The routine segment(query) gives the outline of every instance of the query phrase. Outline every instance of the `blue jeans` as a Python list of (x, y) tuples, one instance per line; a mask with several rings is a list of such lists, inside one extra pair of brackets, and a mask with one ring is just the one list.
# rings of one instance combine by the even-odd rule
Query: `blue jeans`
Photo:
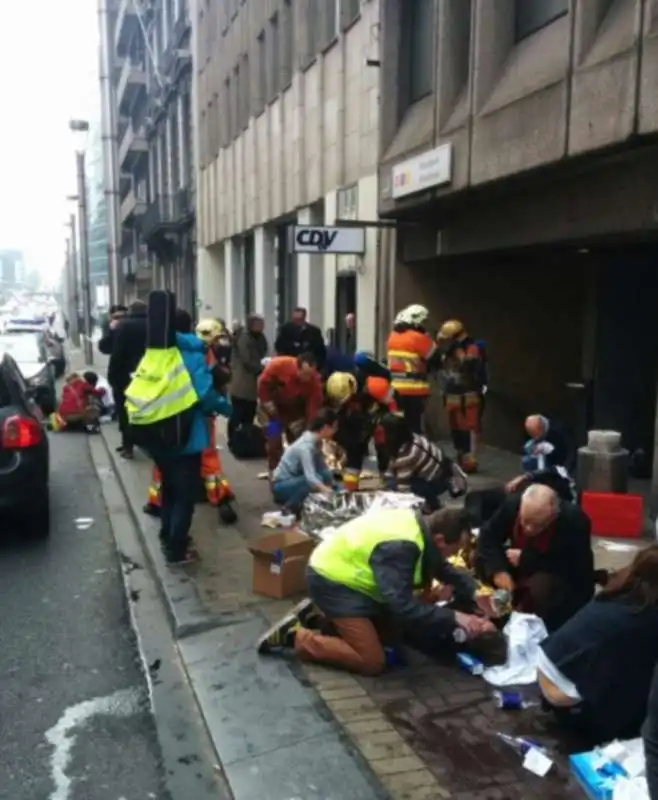
[[(291, 510), (296, 512), (300, 510), (306, 497), (313, 491), (313, 488), (304, 475), (296, 477), (275, 481), (272, 484), (272, 491), (275, 502)], [(333, 477), (331, 471), (327, 469), (319, 473), (322, 482), (327, 486), (331, 486), (333, 482)]]
[(201, 454), (197, 453), (157, 461), (156, 465), (161, 473), (161, 537), (167, 558), (171, 560), (179, 560), (184, 557), (189, 543), (189, 534), (198, 493), (201, 459)]
[(437, 510), (441, 508), (440, 494), (443, 492), (439, 485), (418, 477), (413, 477), (410, 482), (410, 489), (412, 493), (424, 499), (431, 511)]

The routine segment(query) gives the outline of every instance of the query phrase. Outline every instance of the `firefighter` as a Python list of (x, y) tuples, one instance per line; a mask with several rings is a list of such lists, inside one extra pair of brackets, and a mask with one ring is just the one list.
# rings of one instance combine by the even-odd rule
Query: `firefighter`
[[(234, 524), (237, 520), (237, 515), (232, 505), (235, 498), (231, 488), (223, 472), (221, 461), (217, 447), (214, 416), (207, 419), (209, 438), (209, 446), (201, 453), (201, 469), (200, 476), (205, 499), (212, 505), (217, 507), (220, 519), (224, 524)], [(206, 319), (199, 322), (196, 329), (196, 335), (207, 344), (206, 360), (213, 373), (214, 389), (224, 395), (231, 376), (230, 369), (230, 334), (218, 320)], [(154, 516), (159, 516), (161, 501), (161, 480), (159, 472), (154, 465), (151, 484), (148, 491), (148, 501), (143, 511)]]
[(325, 390), (329, 402), (338, 412), (338, 429), (334, 439), (343, 449), (346, 455), (346, 466), (343, 476), (344, 488), (348, 491), (358, 491), (360, 475), (364, 461), (368, 455), (369, 443), (372, 438), (375, 443), (379, 471), (382, 476), (386, 473), (388, 461), (382, 429), (380, 423), (385, 413), (398, 413), (396, 394), (389, 379), (380, 375), (368, 375), (357, 369), (356, 374), (344, 372), (334, 372), (327, 380)]
[(430, 391), (428, 373), (440, 367), (441, 357), (436, 344), (426, 331), (424, 326), (429, 315), (428, 309), (420, 305), (412, 305), (397, 314), (387, 345), (387, 361), (391, 376), (392, 385), (398, 396), (399, 407), (408, 423), (414, 433), (422, 433), (422, 422), (425, 408)]
[(323, 395), (321, 377), (317, 370), (314, 355), (307, 353), (296, 357), (288, 356), (278, 356), (271, 358), (258, 377), (257, 394), (259, 404), (258, 417), (265, 430), (268, 468), (271, 474), (278, 464), (283, 453), (283, 439), (284, 435), (289, 443), (295, 440), (315, 418), (323, 403)]
[(481, 414), (485, 383), (482, 355), (478, 346), (468, 334), (462, 322), (458, 320), (449, 320), (443, 324), (437, 335), (437, 344), (441, 353), (442, 387), (444, 406), (447, 412), (451, 436), (458, 458), (459, 464), (466, 473), (473, 473), (477, 471), (477, 448), (481, 425)]

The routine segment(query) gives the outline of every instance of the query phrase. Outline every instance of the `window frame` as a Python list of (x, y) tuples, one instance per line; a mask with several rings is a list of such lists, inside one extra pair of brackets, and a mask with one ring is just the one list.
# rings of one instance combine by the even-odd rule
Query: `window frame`
[[(412, 105), (431, 95), (435, 90), (436, 52), (435, 48), (437, 15), (436, 0), (405, 0), (402, 13), (401, 38), (401, 52), (404, 62), (404, 78), (403, 82), (405, 94), (403, 106), (405, 110)], [(421, 83), (418, 79), (419, 71), (413, 67), (419, 64), (418, 59), (414, 57), (421, 53), (423, 48), (419, 46), (421, 32), (429, 36), (429, 62), (427, 66), (428, 73), (425, 78), (426, 88), (414, 88), (416, 83)], [(422, 24), (422, 14), (418, 11), (420, 3), (425, 3), (430, 7), (432, 24)]]

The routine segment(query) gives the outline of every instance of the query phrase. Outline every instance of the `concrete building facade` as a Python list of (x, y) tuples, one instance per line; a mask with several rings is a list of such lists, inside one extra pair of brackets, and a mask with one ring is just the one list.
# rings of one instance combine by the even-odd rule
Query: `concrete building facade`
[[(381, 124), (378, 209), (381, 216), (396, 221), (396, 230), (380, 266), (388, 282), (380, 323), (386, 329), (396, 308), (415, 301), (429, 306), (432, 324), (461, 317), (472, 333), (487, 340), (491, 380), (483, 437), (494, 444), (518, 448), (523, 414), (539, 411), (565, 420), (577, 431), (592, 425), (620, 429), (630, 449), (653, 453), (658, 365), (658, 321), (652, 310), (658, 277), (655, 265), (658, 252), (658, 0), (410, 0), (381, 0)], [(444, 423), (438, 402), (432, 411), (440, 428)]]
[(195, 302), (195, 273), (196, 253), (191, 84), (191, 24), (187, 0), (119, 0), (115, 10), (114, 32), (116, 73), (115, 91), (118, 115), (118, 145), (122, 234), (121, 249), (124, 283), (128, 297), (145, 297), (154, 286), (176, 290), (180, 304), (192, 310)]
[(200, 312), (233, 320), (255, 311), (265, 314), (270, 337), (295, 306), (307, 307), (310, 320), (325, 330), (340, 329), (345, 313), (356, 312), (358, 346), (370, 349), (375, 345), (375, 304), (379, 236), (376, 228), (366, 228), (366, 243), (363, 255), (291, 254), (289, 244), (290, 225), (332, 225), (337, 219), (373, 221), (377, 219), (378, 191), (377, 166), (379, 118), (378, 69), (365, 63), (379, 58), (379, 4), (373, 0), (196, 0), (194, 18), (199, 234), (198, 288)]

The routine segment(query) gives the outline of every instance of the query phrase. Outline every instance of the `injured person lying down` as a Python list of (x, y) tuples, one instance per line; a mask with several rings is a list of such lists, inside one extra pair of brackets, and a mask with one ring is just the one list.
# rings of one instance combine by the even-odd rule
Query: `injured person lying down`
[(542, 484), (532, 484), (520, 495), (508, 495), (496, 513), (480, 528), (475, 562), (477, 575), (495, 587), (512, 593), (514, 606), (517, 610), (535, 614), (542, 618), (549, 632), (554, 631), (569, 619), (593, 597), (595, 578), (591, 540), (591, 527), (589, 519), (577, 504), (560, 499), (554, 490)]
[[(491, 608), (486, 599), (476, 600), (477, 584), (467, 572), (456, 569), (447, 560), (468, 546), (471, 534), (468, 516), (461, 509), (444, 509), (423, 517), (411, 509), (372, 511), (343, 525), (334, 534), (320, 543), (311, 556), (307, 572), (308, 598), (259, 639), (259, 652), (263, 654), (293, 650), (303, 660), (325, 663), (364, 675), (380, 674), (387, 665), (385, 645), (394, 645), (396, 632), (418, 633), (450, 644), (494, 632), (495, 626), (483, 613)], [(435, 604), (429, 590), (435, 578), (453, 589), (453, 597), (458, 610)]]

